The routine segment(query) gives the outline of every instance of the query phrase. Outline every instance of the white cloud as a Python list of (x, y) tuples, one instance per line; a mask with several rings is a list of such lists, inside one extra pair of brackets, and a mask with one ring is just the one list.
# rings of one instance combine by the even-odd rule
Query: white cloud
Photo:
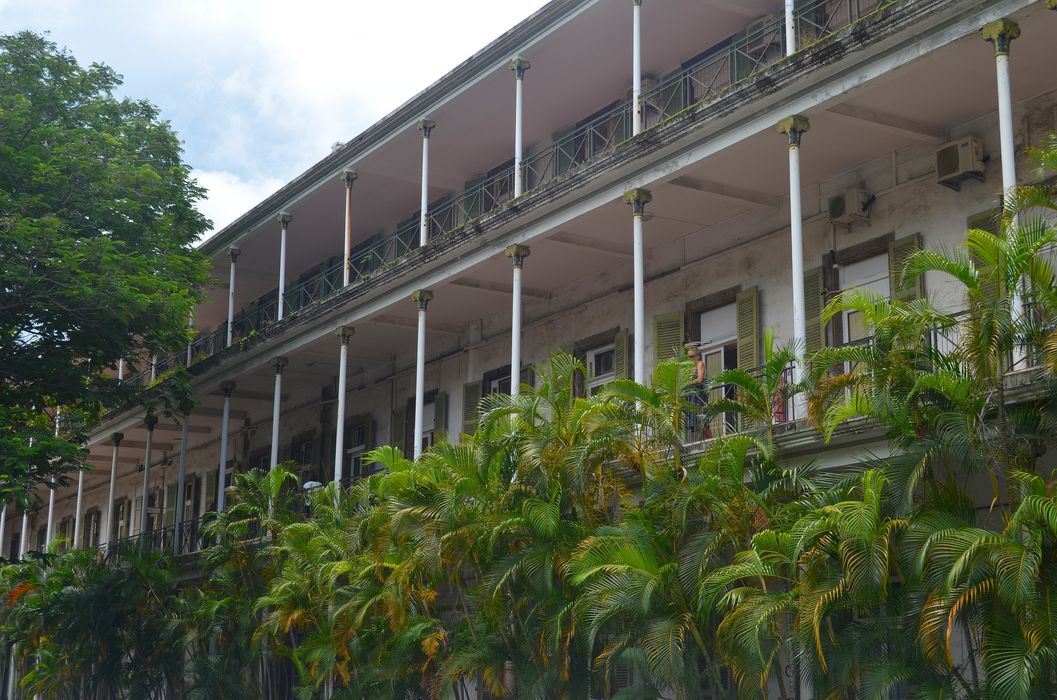
[(328, 153), (333, 142), (349, 140), (542, 5), (546, 0), (499, 2), (495, 0), (347, 2), (268, 0), (111, 0), (0, 0), (0, 24), (12, 31), (23, 28), (51, 31), (53, 41), (70, 48), (82, 63), (105, 61), (126, 77), (125, 93), (155, 101), (186, 142), (187, 157), (211, 195), (203, 207), (218, 229), (259, 201), (258, 193), (267, 194)]
[(219, 231), (265, 198), (280, 188), (284, 183), (282, 179), (274, 177), (246, 180), (233, 173), (221, 171), (194, 171), (192, 175), (208, 192), (208, 198), (201, 203), (199, 207), (203, 214), (213, 222), (213, 231)]

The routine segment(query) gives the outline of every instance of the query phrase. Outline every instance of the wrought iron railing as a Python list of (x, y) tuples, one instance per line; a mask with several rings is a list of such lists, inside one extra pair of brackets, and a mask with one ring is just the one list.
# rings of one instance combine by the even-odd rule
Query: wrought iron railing
[(186, 520), (180, 525), (169, 525), (108, 543), (99, 548), (112, 563), (121, 563), (129, 554), (188, 555), (202, 551), (209, 543), (202, 535), (202, 518)]
[[(641, 96), (645, 128), (651, 128), (695, 105), (715, 97), (780, 60), (786, 52), (783, 16), (747, 27), (644, 92)], [(522, 161), (524, 192), (538, 189), (606, 155), (632, 137), (632, 103), (623, 99)], [(506, 167), (427, 213), (428, 240), (439, 239), (504, 206), (513, 196), (513, 166)], [(798, 48), (805, 48), (858, 21), (880, 7), (900, 0), (814, 0), (796, 10), (795, 23)], [(419, 246), (419, 216), (382, 239), (352, 253), (349, 260), (350, 286), (359, 285), (411, 255)], [(284, 291), (284, 317), (332, 296), (343, 287), (342, 264), (340, 260)], [(241, 310), (233, 323), (234, 338), (245, 338), (278, 321), (278, 301), (275, 295), (260, 304)], [(226, 328), (191, 351), (193, 358), (215, 354), (225, 347)], [(154, 373), (156, 377), (179, 364), (184, 356), (181, 350), (158, 360)], [(151, 376), (149, 367), (127, 381), (147, 385)]]
[[(707, 403), (722, 398), (737, 399), (737, 386), (730, 384), (709, 384), (707, 379), (698, 391), (696, 386), (686, 395), (691, 406), (684, 415), (685, 429), (684, 443), (689, 444), (702, 442), (743, 431), (745, 427), (743, 416), (733, 413), (721, 413), (711, 416), (707, 414)], [(774, 424), (790, 423), (804, 417), (798, 414), (797, 399), (783, 388), (794, 383), (795, 367), (791, 364), (784, 371), (782, 385), (772, 398), (771, 417)], [(758, 379), (762, 374), (763, 368), (749, 370), (749, 373)]]

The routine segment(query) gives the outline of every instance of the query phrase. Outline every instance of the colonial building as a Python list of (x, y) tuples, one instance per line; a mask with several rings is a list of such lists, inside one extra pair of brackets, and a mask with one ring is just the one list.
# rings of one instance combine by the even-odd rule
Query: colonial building
[[(116, 371), (122, 380), (152, 387), (177, 365), (188, 365), (198, 405), (188, 417), (147, 416), (143, 404), (111, 412), (91, 433), (88, 468), (68, 488), (39, 490), (36, 508), (22, 514), (9, 504), (0, 525), (4, 556), (16, 557), (61, 535), (71, 546), (96, 546), (139, 535), (185, 554), (200, 545), (195, 529), (203, 513), (221, 509), (232, 472), (294, 460), (305, 481), (355, 480), (371, 471), (363, 453), (382, 443), (411, 453), (474, 428), (481, 395), (516, 391), (555, 350), (567, 349), (586, 361), (585, 394), (618, 376), (645, 380), (656, 363), (693, 343), (702, 348), (707, 372), (760, 364), (764, 329), (806, 350), (862, 339), (864, 323), (851, 311), (822, 324), (824, 302), (839, 291), (862, 286), (886, 295), (926, 294), (953, 311), (962, 300), (949, 280), (930, 276), (914, 291), (896, 287), (893, 272), (910, 250), (957, 245), (969, 224), (990, 221), (1003, 189), (1038, 178), (1024, 152), (1057, 126), (1057, 0), (608, 0), (554, 0), (360, 135), (356, 136), (201, 245), (219, 282), (194, 314), (195, 341), (170, 357), (129, 357)], [(784, 410), (790, 445), (836, 465), (885, 448), (875, 434), (851, 435), (824, 450), (795, 399)], [(697, 427), (686, 440), (701, 441), (707, 432)]]

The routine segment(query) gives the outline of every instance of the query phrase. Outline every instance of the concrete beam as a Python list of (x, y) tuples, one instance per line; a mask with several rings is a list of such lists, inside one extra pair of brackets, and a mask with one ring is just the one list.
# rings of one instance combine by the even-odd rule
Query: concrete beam
[[(384, 325), (413, 329), (417, 329), (417, 320), (388, 314), (382, 314), (368, 319), (372, 322)], [(427, 332), (437, 332), (455, 335), (461, 335), (463, 331), (462, 327), (457, 325), (437, 322), (427, 320)]]
[(562, 231), (558, 231), (546, 237), (548, 240), (572, 246), (618, 255), (624, 257), (631, 258), (633, 254), (632, 247), (621, 242), (596, 238)]
[[(122, 450), (127, 449), (146, 449), (146, 441), (130, 440), (122, 440), (120, 447)], [(176, 447), (176, 443), (155, 441), (152, 445), (153, 449), (164, 451), (173, 451)], [(105, 449), (105, 454), (110, 454), (112, 450), (112, 444), (102, 443), (93, 446), (93, 448)], [(160, 424), (156, 429), (160, 429)]]
[[(448, 283), (452, 285), (495, 292), (510, 296), (513, 292), (512, 284), (500, 283), (493, 282), (466, 277), (450, 280)], [(548, 292), (537, 289), (522, 287), (522, 294), (523, 296), (539, 300), (546, 301), (550, 300), (551, 296)]]
[(865, 123), (888, 130), (939, 141), (944, 142), (948, 141), (950, 137), (949, 130), (941, 126), (927, 123), (885, 112), (861, 107), (847, 103), (831, 106), (827, 111), (832, 114), (852, 120)]
[[(192, 414), (192, 418), (197, 417), (222, 418), (223, 414), (222, 409), (207, 407), (198, 407), (193, 410)], [(228, 412), (231, 420), (242, 420), (248, 415), (247, 411), (233, 409)]]
[(690, 189), (754, 205), (776, 208), (778, 204), (778, 196), (720, 183), (712, 182), (686, 176), (680, 176), (671, 180), (667, 183), (681, 188)]
[[(159, 422), (155, 428), (155, 432), (171, 432), (178, 433), (182, 431), (182, 425)], [(194, 434), (209, 434), (212, 429), (208, 427), (202, 426), (189, 425), (188, 428), (189, 433)], [(122, 448), (129, 443), (122, 441)]]

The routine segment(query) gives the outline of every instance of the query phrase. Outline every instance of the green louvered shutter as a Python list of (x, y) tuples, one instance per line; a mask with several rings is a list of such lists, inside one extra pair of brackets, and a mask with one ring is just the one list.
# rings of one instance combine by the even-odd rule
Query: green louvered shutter
[(910, 256), (922, 249), (922, 235), (918, 233), (903, 238), (891, 241), (889, 245), (889, 280), (892, 293), (892, 299), (900, 301), (909, 301), (924, 297), (924, 275), (919, 276), (910, 287), (903, 284), (903, 269)]
[(658, 364), (662, 361), (682, 356), (684, 341), (684, 312), (679, 312), (655, 315), (654, 332), (654, 343), (655, 363)]
[(390, 438), (389, 442), (390, 446), (406, 451), (407, 447), (407, 432), (406, 428), (407, 414), (407, 410), (405, 406), (394, 410), (391, 417), (390, 430)]
[(629, 367), (629, 351), (628, 347), (629, 337), (627, 330), (621, 329), (614, 335), (614, 379), (626, 379), (630, 376)]
[(759, 293), (758, 287), (754, 286), (738, 292), (736, 300), (737, 336), (737, 357), (738, 367), (745, 369), (755, 369), (762, 364), (760, 356), (760, 337)]
[(825, 291), (823, 270), (820, 266), (805, 272), (804, 282), (806, 332), (806, 349), (809, 354), (821, 349), (825, 342), (825, 335), (822, 320), (822, 315), (825, 303), (824, 296)]
[(434, 431), (437, 441), (446, 440), (448, 433), (448, 396), (446, 392), (438, 392), (434, 401)]
[(467, 383), (463, 385), (463, 403), (462, 426), (462, 433), (467, 434), (473, 434), (477, 429), (480, 416), (480, 403), (482, 396), (483, 385), (481, 381)]

